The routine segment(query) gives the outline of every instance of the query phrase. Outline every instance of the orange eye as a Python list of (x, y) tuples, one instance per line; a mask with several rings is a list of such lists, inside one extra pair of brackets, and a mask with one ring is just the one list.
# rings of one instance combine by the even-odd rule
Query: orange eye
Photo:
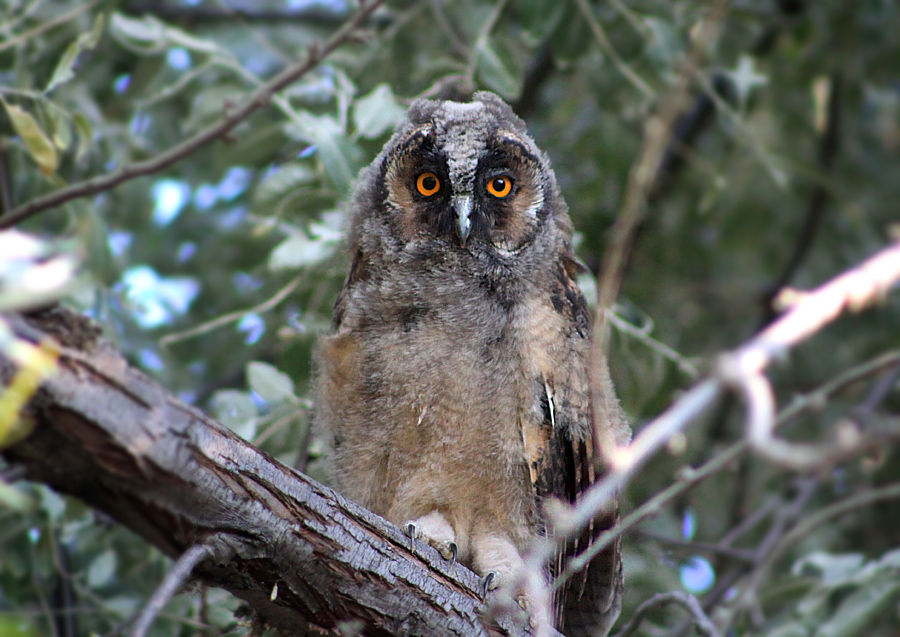
[(511, 192), (513, 183), (511, 178), (507, 176), (499, 176), (490, 180), (487, 185), (487, 189), (488, 193), (497, 198), (506, 198)]
[(427, 172), (419, 175), (416, 182), (416, 186), (419, 193), (425, 197), (429, 197), (437, 193), (440, 188), (440, 181), (435, 174)]

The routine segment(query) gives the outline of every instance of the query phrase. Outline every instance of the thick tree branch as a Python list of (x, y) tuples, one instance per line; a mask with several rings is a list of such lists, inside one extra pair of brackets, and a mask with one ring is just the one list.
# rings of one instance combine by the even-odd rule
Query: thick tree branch
[(275, 94), (313, 69), (330, 53), (353, 37), (357, 30), (385, 0), (370, 0), (361, 4), (361, 8), (351, 19), (322, 45), (310, 47), (306, 59), (283, 70), (250, 95), (246, 100), (232, 109), (227, 109), (220, 120), (177, 145), (147, 160), (125, 166), (113, 172), (69, 185), (32, 200), (16, 208), (0, 219), (0, 229), (11, 227), (37, 213), (60, 205), (74, 199), (88, 196), (111, 189), (119, 184), (139, 176), (155, 173), (173, 164), (211, 142), (222, 137), (257, 110), (268, 105)]
[[(411, 541), (396, 527), (262, 453), (218, 423), (180, 401), (125, 362), (110, 346), (97, 340), (95, 329), (73, 313), (57, 310), (28, 317), (5, 317), (18, 339), (46, 343), (48, 335), (60, 344), (58, 368), (33, 398), (25, 415), (35, 427), (28, 438), (0, 452), (11, 465), (24, 467), (27, 478), (76, 497), (111, 516), (174, 559), (196, 544), (206, 546), (211, 556), (193, 569), (194, 578), (226, 589), (246, 601), (261, 621), (292, 634), (304, 634), (308, 627), (332, 628), (341, 620), (359, 620), (366, 635), (454, 635), (521, 634), (508, 618), (487, 630), (482, 624), (481, 579), (461, 565), (448, 562), (429, 546)], [(16, 363), (0, 352), (0, 381), (5, 387), (16, 372)]]

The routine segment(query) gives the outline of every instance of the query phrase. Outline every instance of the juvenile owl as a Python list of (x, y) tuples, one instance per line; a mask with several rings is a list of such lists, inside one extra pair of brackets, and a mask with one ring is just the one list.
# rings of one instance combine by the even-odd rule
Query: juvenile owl
[[(572, 252), (572, 225), (548, 160), (527, 134), (524, 124), (498, 96), (478, 91), (470, 103), (418, 100), (375, 161), (361, 172), (352, 203), (349, 242), (352, 265), (334, 310), (334, 332), (319, 345), (317, 419), (333, 437), (336, 485), (345, 495), (436, 547), (448, 559), (457, 559), (486, 577), (492, 588), (514, 575), (532, 538), (546, 532), (545, 502), (554, 497), (570, 503), (604, 471), (601, 456), (630, 435), (607, 376), (599, 398), (603, 408), (593, 434), (588, 367), (590, 317), (586, 301), (573, 279), (579, 268)], [(585, 571), (558, 592), (554, 602), (557, 626), (568, 636), (605, 635), (619, 612), (623, 583), (618, 543), (597, 556)], [(616, 522), (615, 512), (599, 518), (583, 537), (570, 542), (547, 572), (548, 579), (595, 535)]]

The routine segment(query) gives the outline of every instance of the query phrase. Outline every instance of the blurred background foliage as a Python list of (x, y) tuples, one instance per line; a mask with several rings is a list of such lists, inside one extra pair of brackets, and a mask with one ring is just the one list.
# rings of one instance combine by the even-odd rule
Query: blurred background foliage
[[(413, 97), (464, 97), (476, 88), (493, 90), (512, 103), (554, 165), (578, 232), (578, 253), (596, 272), (640, 142), (643, 124), (673, 83), (707, 2), (653, 0), (392, 0), (367, 21), (364, 32), (221, 139), (151, 176), (138, 177), (93, 197), (74, 200), (19, 224), (52, 253), (77, 257), (82, 266), (65, 290), (65, 302), (94, 317), (129, 360), (188, 402), (202, 407), (282, 461), (327, 481), (323, 447), (309, 427), (311, 355), (316, 336), (329, 328), (331, 308), (348, 265), (341, 244), (346, 199), (358, 170), (375, 156)], [(716, 353), (743, 342), (773, 318), (772, 299), (782, 285), (810, 288), (867, 257), (896, 234), (900, 193), (900, 14), (890, 0), (733, 0), (718, 38), (705, 54), (674, 144), (654, 185), (618, 305), (610, 362), (621, 399), (637, 430), (696, 379)], [(341, 0), (5, 0), (0, 5), (0, 183), (4, 213), (52, 189), (155, 156), (206, 126), (340, 25), (355, 5)], [(771, 531), (867, 488), (900, 479), (896, 449), (887, 448), (805, 480), (749, 456), (666, 505), (625, 539), (626, 594), (623, 618), (658, 591), (686, 590), (706, 600), (714, 618), (723, 616)], [(0, 481), (0, 635), (112, 635), (147, 600), (168, 566), (166, 559), (102, 516), (36, 485)], [(733, 635), (897, 635), (900, 594), (900, 517), (890, 502), (829, 520), (804, 536), (778, 561), (760, 591), (758, 612), (731, 617)], [(878, 354), (900, 348), (900, 304), (894, 294), (873, 310), (843, 318), (786, 357), (771, 372), (781, 404)], [(643, 470), (621, 499), (625, 514), (741, 437), (742, 415), (737, 401), (727, 400)], [(840, 421), (898, 427), (897, 373), (854, 384), (794, 425), (788, 436), (826, 438)], [(193, 590), (173, 600), (153, 628), (153, 636), (247, 634), (232, 612), (238, 603), (219, 590)], [(645, 635), (687, 634), (678, 608), (653, 611), (641, 629)], [(21, 271), (11, 266), (0, 272), (0, 303), (22, 287)], [(715, 549), (724, 537), (732, 550)]]

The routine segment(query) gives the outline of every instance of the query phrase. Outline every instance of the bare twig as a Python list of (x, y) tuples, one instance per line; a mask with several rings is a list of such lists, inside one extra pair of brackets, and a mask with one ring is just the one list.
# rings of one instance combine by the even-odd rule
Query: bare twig
[(628, 623), (615, 637), (628, 637), (636, 633), (645, 616), (654, 609), (672, 604), (680, 605), (689, 612), (698, 631), (706, 637), (718, 637), (719, 633), (694, 596), (684, 592), (676, 591), (655, 595), (640, 605)]
[[(658, 113), (651, 116), (645, 121), (642, 148), (629, 173), (628, 182), (621, 206), (612, 229), (597, 281), (597, 299), (593, 326), (589, 373), (594, 415), (604, 413), (600, 388), (605, 374), (605, 353), (608, 343), (607, 310), (611, 308), (618, 296), (639, 223), (643, 217), (648, 198), (670, 139), (672, 129), (684, 106), (690, 84), (702, 53), (713, 38), (724, 15), (726, 0), (716, 0), (710, 13), (701, 25), (695, 45), (685, 57), (675, 85), (661, 101)], [(594, 440), (600, 442), (598, 423), (594, 422)], [(711, 402), (717, 392), (705, 390)]]
[[(571, 560), (564, 571), (553, 584), (553, 590), (558, 589), (564, 581), (583, 568), (600, 552), (618, 537), (647, 519), (657, 514), (662, 507), (681, 496), (695, 486), (728, 467), (749, 448), (748, 442), (743, 439), (734, 443), (716, 455), (698, 469), (688, 468), (682, 471), (678, 481), (666, 488), (625, 517), (617, 527), (600, 535), (595, 542), (577, 557)], [(885, 369), (900, 365), (900, 350), (895, 350), (881, 355), (846, 371), (806, 395), (797, 397), (780, 413), (776, 423), (777, 427), (783, 426), (803, 414), (821, 407), (828, 398), (850, 385)], [(734, 530), (725, 537), (732, 541), (739, 536)]]
[(139, 176), (155, 173), (171, 165), (209, 143), (223, 136), (258, 109), (268, 105), (280, 90), (308, 73), (333, 51), (351, 38), (361, 24), (382, 4), (385, 0), (371, 0), (361, 4), (360, 10), (342, 27), (322, 45), (310, 47), (306, 59), (287, 68), (275, 76), (254, 92), (241, 104), (232, 109), (228, 109), (219, 121), (177, 145), (148, 160), (125, 166), (114, 172), (79, 182), (44, 195), (22, 205), (0, 220), (0, 228), (10, 227), (39, 212), (77, 198), (88, 196), (110, 189), (119, 184)]
[[(815, 493), (820, 483), (817, 479), (804, 479), (799, 481), (797, 492), (792, 501), (778, 509), (773, 523), (762, 541), (753, 552), (754, 557), (751, 563), (757, 565), (763, 561), (785, 534), (786, 530), (797, 520), (806, 505)], [(738, 565), (719, 579), (714, 588), (705, 595), (702, 604), (703, 609), (709, 614), (724, 599), (726, 595), (745, 574), (753, 570), (747, 562)], [(683, 637), (690, 628), (691, 622), (684, 622), (670, 633), (671, 637)]]
[(733, 548), (716, 544), (683, 540), (679, 538), (674, 538), (652, 532), (640, 530), (635, 534), (639, 537), (655, 542), (669, 546), (673, 548), (694, 553), (706, 553), (720, 555), (727, 558), (747, 563), (755, 563), (755, 557), (752, 551), (747, 549)]
[(618, 70), (645, 98), (650, 99), (655, 98), (655, 91), (619, 56), (586, 0), (577, 0), (577, 3), (595, 38)]
[[(709, 408), (726, 387), (738, 385), (744, 377), (759, 374), (774, 358), (813, 334), (835, 318), (845, 309), (859, 310), (883, 297), (889, 288), (900, 281), (900, 242), (878, 253), (862, 264), (798, 299), (793, 308), (747, 344), (731, 353), (724, 355), (715, 375), (697, 384), (665, 412), (646, 426), (627, 448), (619, 448), (612, 457), (613, 468), (607, 476), (589, 489), (574, 508), (561, 518), (559, 526), (561, 533), (570, 536), (579, 531), (612, 501), (617, 491), (629, 482), (637, 468), (641, 466), (675, 434), (681, 431)], [(760, 451), (760, 446), (775, 443), (778, 448), (774, 453), (780, 464), (797, 468), (797, 464), (790, 455), (796, 447), (805, 452), (807, 447), (774, 439), (772, 432), (782, 418), (760, 422), (763, 405), (758, 405), (751, 424), (763, 431), (748, 431), (747, 438), (727, 449), (706, 467), (710, 473), (720, 470), (749, 446), (767, 458), (772, 456), (771, 446)], [(588, 560), (611, 541), (618, 533), (603, 533), (592, 546), (571, 563), (555, 583), (555, 588)], [(895, 352), (867, 365), (866, 370), (881, 369), (897, 361)], [(849, 448), (839, 443), (828, 447), (830, 462), (845, 457)], [(866, 438), (852, 448), (854, 454), (878, 442), (876, 438)], [(789, 407), (784, 418), (794, 417), (795, 413)]]
[(430, 4), (432, 12), (438, 27), (446, 36), (450, 42), (453, 53), (458, 56), (464, 58), (468, 56), (469, 52), (468, 47), (464, 41), (458, 36), (452, 25), (448, 21), (443, 9), (444, 0), (431, 0)]
[(190, 547), (178, 558), (138, 617), (135, 625), (131, 632), (129, 637), (144, 637), (146, 633), (159, 613), (189, 576), (194, 568), (211, 554), (209, 546), (204, 542)]
[(900, 278), (900, 242), (877, 254), (864, 263), (811, 292), (800, 295), (798, 302), (780, 319), (739, 350), (722, 358), (719, 367), (719, 377), (740, 390), (748, 404), (746, 436), (755, 453), (781, 466), (799, 471), (810, 471), (858, 453), (873, 442), (854, 436), (851, 432), (832, 443), (791, 443), (774, 437), (774, 401), (769, 384), (762, 371), (773, 359), (790, 347), (811, 335), (833, 320), (845, 310), (858, 311), (879, 300)]
[(475, 43), (471, 49), (469, 63), (466, 70), (465, 77), (465, 81), (468, 88), (474, 87), (474, 77), (476, 69), (478, 65), (478, 59), (481, 52), (487, 44), (490, 35), (508, 3), (508, 0), (498, 0), (488, 17), (484, 22)]
[(736, 612), (747, 610), (755, 604), (756, 593), (767, 577), (772, 567), (792, 546), (812, 533), (832, 519), (879, 502), (900, 498), (900, 483), (893, 483), (883, 487), (871, 489), (855, 494), (806, 516), (803, 520), (782, 536), (768, 549), (758, 565), (731, 604), (732, 609)]
[(168, 335), (161, 338), (159, 343), (161, 347), (167, 347), (172, 344), (207, 333), (232, 322), (237, 321), (250, 314), (267, 312), (275, 307), (291, 294), (304, 279), (304, 275), (298, 275), (272, 297), (264, 302), (252, 308), (228, 313), (220, 316), (207, 322), (184, 331)]
[(696, 364), (672, 348), (650, 336), (647, 332), (636, 327), (631, 323), (622, 318), (614, 311), (609, 311), (605, 318), (618, 330), (635, 339), (661, 356), (673, 362), (679, 370), (692, 380), (699, 378), (700, 372)]

